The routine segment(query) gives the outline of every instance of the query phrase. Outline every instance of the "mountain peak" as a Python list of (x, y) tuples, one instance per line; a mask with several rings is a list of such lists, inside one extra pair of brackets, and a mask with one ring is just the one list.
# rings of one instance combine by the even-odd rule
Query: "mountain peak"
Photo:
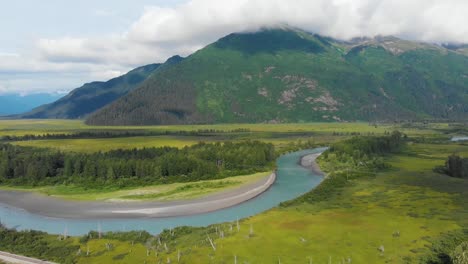
[(324, 51), (327, 45), (313, 35), (288, 27), (281, 27), (277, 28), (264, 28), (258, 31), (253, 32), (233, 33), (226, 36), (214, 43), (214, 47), (222, 49), (232, 49), (250, 55), (261, 53), (276, 53), (281, 51), (290, 50), (301, 51), (309, 53), (319, 53)]
[(166, 60), (165, 64), (176, 64), (184, 60), (184, 57), (182, 57), (178, 55), (175, 55), (171, 57)]

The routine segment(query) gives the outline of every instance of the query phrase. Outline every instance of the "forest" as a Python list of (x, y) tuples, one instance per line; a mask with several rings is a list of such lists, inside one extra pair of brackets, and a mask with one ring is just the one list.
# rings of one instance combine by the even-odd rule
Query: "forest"
[(468, 178), (468, 158), (464, 158), (454, 154), (450, 156), (449, 156), (445, 164), (445, 166), (440, 166), (435, 168), (434, 171), (446, 174), (452, 177), (459, 178)]
[(324, 158), (328, 159), (329, 154), (334, 154), (338, 161), (342, 162), (353, 161), (354, 163), (372, 160), (376, 159), (381, 155), (398, 151), (403, 147), (405, 141), (406, 135), (398, 131), (393, 131), (390, 135), (374, 137), (368, 136), (356, 137), (333, 144), (328, 151), (324, 153)]
[(36, 148), (15, 146), (10, 144), (0, 144), (0, 183), (9, 185), (22, 186), (39, 186), (59, 184), (74, 184), (82, 186), (116, 186), (121, 187), (160, 183), (182, 182), (222, 178), (231, 176), (242, 175), (273, 169), (276, 156), (274, 145), (257, 141), (247, 141), (237, 143), (228, 142), (211, 144), (201, 143), (180, 149), (168, 147), (135, 149), (126, 150), (120, 149), (104, 152), (100, 152), (88, 154), (63, 152)]
[(390, 135), (380, 136), (361, 136), (352, 138), (332, 144), (329, 149), (322, 154), (318, 159), (321, 169), (327, 173), (327, 178), (318, 186), (312, 191), (290, 201), (285, 202), (280, 205), (284, 207), (301, 204), (305, 202), (310, 203), (325, 201), (335, 194), (339, 193), (341, 189), (351, 182), (350, 180), (363, 177), (367, 177), (375, 175), (376, 171), (385, 169), (389, 166), (383, 158), (383, 156), (401, 150), (405, 143), (405, 135), (398, 131), (394, 131)]

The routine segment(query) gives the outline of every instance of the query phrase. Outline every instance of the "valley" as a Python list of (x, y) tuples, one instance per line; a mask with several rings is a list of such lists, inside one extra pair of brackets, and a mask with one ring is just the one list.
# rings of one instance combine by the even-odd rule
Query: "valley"
[[(55, 223), (54, 235), (24, 231), (30, 224), (21, 220), (18, 232), (4, 229), (0, 232), (5, 239), (0, 245), (0, 249), (64, 263), (132, 263), (137, 262), (156, 263), (169, 260), (184, 263), (221, 263), (235, 261), (266, 262), (312, 262), (342, 261), (384, 263), (415, 263), (437, 259), (442, 254), (450, 254), (456, 245), (466, 239), (468, 186), (465, 179), (452, 178), (433, 171), (436, 166), (443, 165), (448, 156), (455, 153), (466, 158), (468, 149), (465, 141), (452, 142), (450, 137), (466, 133), (464, 124), (430, 123), (370, 124), (366, 123), (249, 124), (131, 127), (96, 127), (84, 125), (82, 121), (38, 120), (31, 123), (16, 121), (0, 121), (2, 135), (14, 136), (79, 133), (85, 131), (136, 131), (174, 131), (180, 134), (175, 139), (180, 142), (195, 135), (180, 135), (181, 131), (197, 131), (196, 140), (206, 140), (207, 144), (226, 142), (247, 142), (256, 139), (273, 145), (278, 155), (324, 146), (332, 146), (328, 153), (317, 162), (327, 175), (324, 182), (301, 187), (305, 194), (289, 194), (285, 200), (259, 206), (255, 199), (268, 199), (270, 190), (251, 201), (226, 210), (190, 217), (180, 222), (169, 219), (126, 220), (120, 221), (94, 220), (80, 227), (71, 221), (61, 220)], [(265, 173), (185, 183), (165, 183), (149, 186), (120, 187), (111, 185), (97, 189), (70, 184), (36, 186), (7, 186), (7, 190), (34, 191), (62, 199), (81, 201), (110, 201), (121, 198), (147, 202), (196, 199), (239, 188), (265, 177)], [(3, 142), (9, 144), (30, 144), (29, 147), (63, 151), (67, 153), (93, 153), (91, 149), (79, 148), (84, 139), (97, 151), (111, 151), (120, 148), (132, 150), (133, 139), (146, 138), (145, 136), (93, 139), (91, 135), (85, 134), (90, 138), (38, 139)], [(396, 130), (405, 132), (404, 146), (392, 143), (392, 149), (372, 154), (375, 148), (364, 148), (366, 140), (390, 138)], [(27, 237), (44, 244), (50, 249), (40, 253), (35, 245), (27, 246), (27, 252), (8, 243), (8, 237)], [(2, 224), (12, 227), (9, 214), (2, 212)], [(248, 213), (243, 217), (239, 210), (250, 211), (250, 207), (260, 210), (253, 214)], [(302, 154), (295, 154), (291, 164), (297, 164)], [(129, 232), (121, 229), (124, 224), (134, 230), (142, 230)], [(91, 144), (98, 140), (108, 140), (106, 144)], [(207, 219), (217, 219), (216, 223), (207, 224)], [(281, 174), (281, 158), (276, 162)], [(22, 220), (35, 216), (19, 215)], [(155, 136), (149, 135), (146, 142), (151, 142)], [(171, 145), (177, 148), (187, 148), (182, 145)], [(130, 221), (134, 221), (137, 226), (131, 227)], [(128, 147), (118, 142), (128, 142)], [(38, 218), (35, 223), (46, 221)], [(61, 145), (74, 146), (65, 149)], [(181, 225), (197, 227), (177, 227)]]
[[(0, 43), (0, 157), (0, 261), (67, 264), (168, 263), (216, 263), (425, 264), (468, 264), (468, 64), (466, 20), (468, 5), (462, 3), (422, 1), (413, 4), (402, 1), (240, 1), (228, 2), (205, 0), (152, 2), (148, 3), (101, 0), (67, 4), (27, 1), (5, 4), (0, 17), (7, 18)], [(138, 21), (134, 11), (139, 8), (145, 9)], [(74, 26), (67, 21), (76, 14), (79, 18)], [(24, 29), (13, 26), (25, 22)]]

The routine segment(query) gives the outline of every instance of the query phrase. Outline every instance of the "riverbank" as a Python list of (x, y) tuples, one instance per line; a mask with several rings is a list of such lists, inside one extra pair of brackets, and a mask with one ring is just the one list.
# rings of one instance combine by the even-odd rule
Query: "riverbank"
[(116, 201), (95, 202), (87, 201), (69, 201), (53, 197), (50, 197), (31, 192), (8, 190), (0, 190), (0, 202), (8, 207), (25, 210), (30, 213), (48, 217), (72, 219), (89, 219), (128, 218), (139, 218), (146, 217), (150, 218), (192, 215), (211, 212), (233, 206), (242, 203), (259, 195), (265, 191), (275, 182), (276, 174), (272, 174), (253, 183), (237, 188), (199, 198), (190, 200), (166, 202), (156, 202), (152, 201), (140, 202)]
[(316, 159), (324, 152), (320, 152), (320, 153), (309, 154), (301, 157), (299, 164), (303, 167), (311, 170), (315, 175), (324, 176), (325, 176), (325, 173), (321, 170), (319, 165), (317, 164)]
[(6, 262), (6, 263), (25, 264), (55, 264), (55, 263), (47, 261), (45, 261), (37, 259), (14, 254), (6, 252), (0, 251), (0, 260)]
[[(47, 207), (55, 207), (64, 217), (47, 217), (35, 212), (45, 210), (39, 206), (43, 206), (44, 202), (39, 203), (33, 212), (19, 209), (11, 206), (10, 207), (0, 204), (0, 217), (4, 226), (21, 230), (38, 230), (54, 234), (63, 234), (65, 229), (69, 235), (81, 235), (86, 234), (91, 230), (114, 231), (145, 230), (153, 234), (159, 233), (166, 229), (182, 226), (191, 226), (200, 227), (218, 223), (229, 222), (259, 214), (277, 206), (281, 203), (300, 196), (314, 188), (323, 181), (323, 177), (315, 174), (310, 170), (301, 166), (299, 162), (302, 156), (313, 153), (323, 152), (327, 148), (315, 148), (286, 154), (278, 158), (276, 162), (277, 168), (274, 182), (267, 190), (253, 198), (230, 207), (206, 213), (168, 217), (153, 217), (146, 212), (134, 213), (129, 216), (129, 211), (124, 214), (111, 213), (108, 217), (97, 217), (92, 209), (103, 209), (90, 206), (88, 202), (72, 202), (73, 207), (59, 207), (55, 204), (48, 204)], [(142, 209), (153, 208), (154, 203), (150, 202), (126, 203), (148, 205)], [(86, 211), (92, 211), (93, 214), (82, 215), (78, 214), (86, 204)], [(123, 210), (128, 209), (116, 206), (108, 209)], [(21, 194), (16, 199), (24, 199)], [(108, 212), (98, 211), (102, 214)], [(15, 199), (14, 196), (8, 199)], [(29, 202), (32, 197), (28, 197)], [(68, 215), (63, 215), (64, 211)]]
[(92, 189), (74, 185), (61, 185), (38, 187), (18, 187), (0, 186), (0, 190), (34, 192), (40, 195), (66, 200), (75, 201), (95, 201), (128, 202), (147, 201), (156, 202), (164, 202), (186, 200), (190, 200), (231, 190), (252, 184), (270, 175), (271, 172), (263, 172), (249, 175), (235, 176), (221, 179), (176, 183), (153, 185), (120, 189), (116, 187), (107, 187), (101, 186), (100, 188)]

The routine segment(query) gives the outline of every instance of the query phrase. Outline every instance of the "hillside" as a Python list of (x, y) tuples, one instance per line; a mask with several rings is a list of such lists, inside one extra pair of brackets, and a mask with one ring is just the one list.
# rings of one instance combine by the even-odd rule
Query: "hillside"
[(231, 34), (196, 52), (175, 66), (160, 70), (147, 79), (140, 87), (90, 116), (86, 123), (96, 125), (131, 125), (253, 122), (287, 122), (420, 119), (430, 118), (459, 119), (468, 118), (468, 57), (439, 46), (407, 41), (392, 37), (381, 37), (343, 42), (296, 30), (284, 29), (275, 29), (251, 33)]
[(119, 98), (138, 86), (152, 73), (161, 65), (159, 64), (152, 64), (137, 68), (120, 77), (114, 78), (106, 82), (93, 82), (85, 84), (81, 87), (74, 90), (64, 97), (52, 103), (40, 106), (27, 113), (22, 114), (20, 118), (48, 118), (73, 119), (82, 118)]
[(0, 95), (0, 115), (6, 115), (17, 114), (32, 110), (32, 109), (41, 105), (49, 103), (54, 101), (60, 98), (60, 94), (52, 94), (43, 93), (39, 94), (22, 95), (14, 94), (10, 94)]

